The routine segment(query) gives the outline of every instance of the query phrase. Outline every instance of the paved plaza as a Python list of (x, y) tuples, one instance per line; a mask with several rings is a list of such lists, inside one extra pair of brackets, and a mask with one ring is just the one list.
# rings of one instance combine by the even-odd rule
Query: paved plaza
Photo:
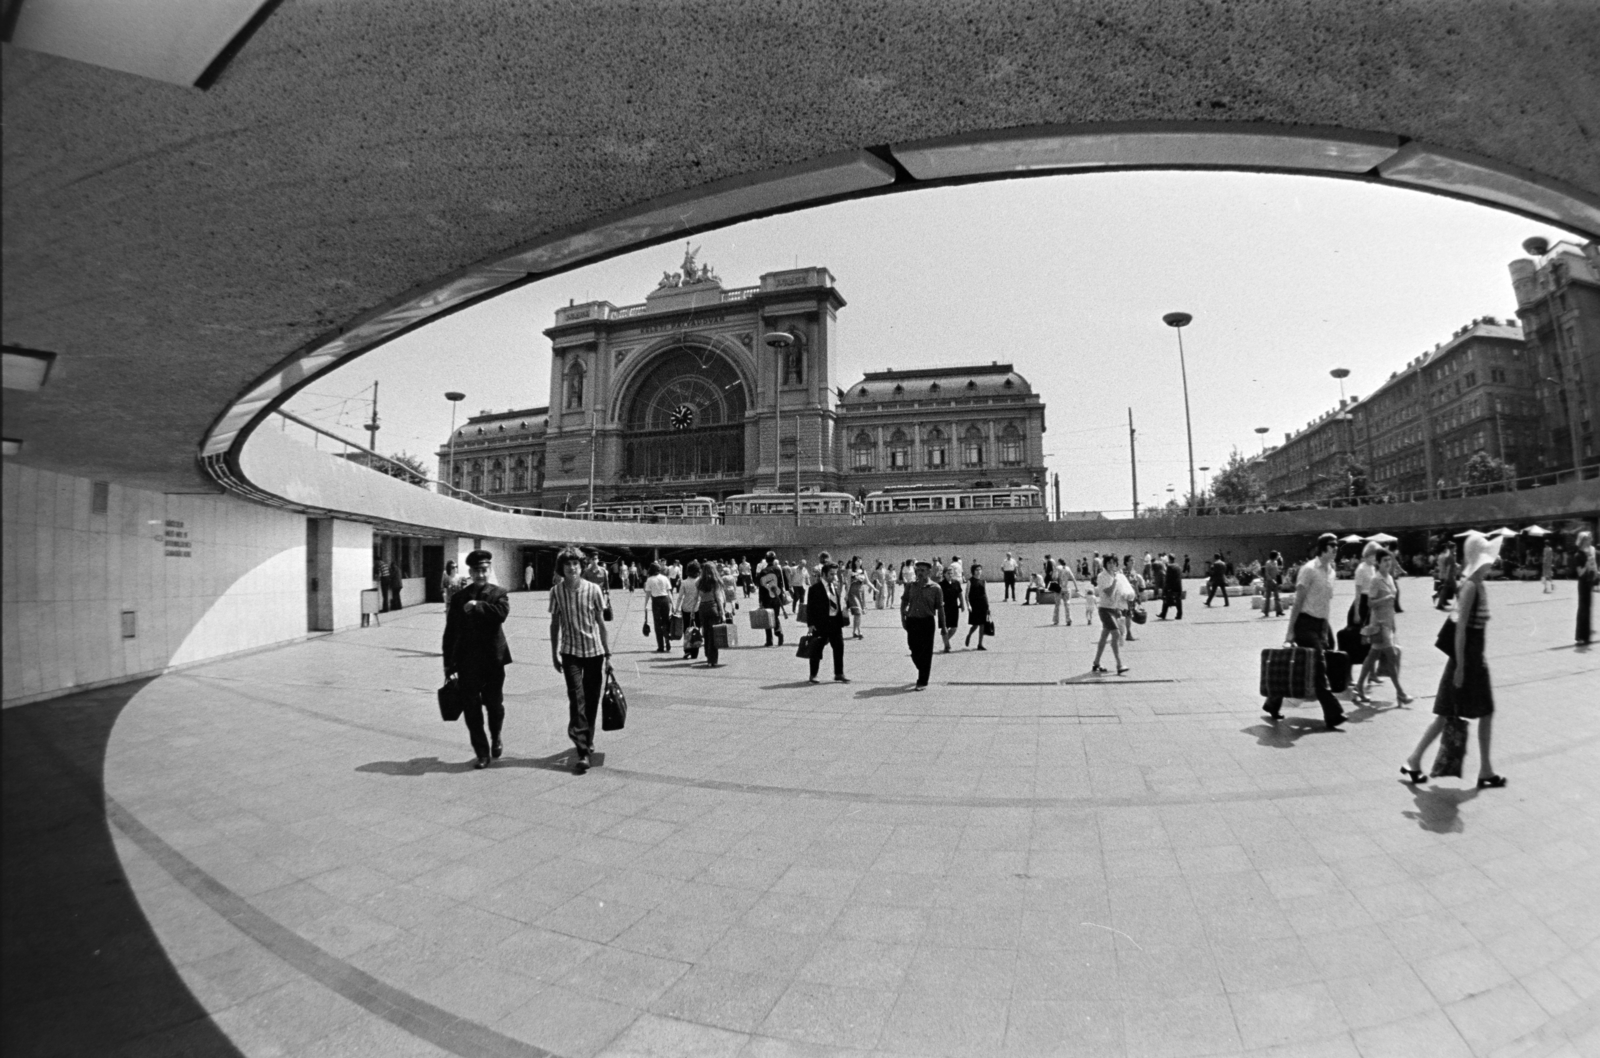
[[(1397, 709), (1389, 683), (1338, 732), (1325, 732), (1315, 703), (1289, 703), (1282, 723), (1265, 722), (1256, 691), (1259, 649), (1281, 643), (1285, 621), (1191, 597), (1184, 622), (1150, 622), (1126, 649), (1127, 677), (1091, 677), (1092, 627), (1051, 627), (1049, 609), (999, 604), (990, 650), (935, 655), (932, 688), (919, 695), (894, 612), (869, 611), (862, 642), (847, 641), (849, 685), (809, 685), (793, 647), (763, 649), (740, 615), (742, 642), (716, 671), (655, 653), (641, 633), (641, 596), (616, 593), (617, 668), (632, 704), (627, 730), (599, 736), (599, 766), (579, 777), (568, 768), (563, 685), (550, 665), (544, 593), (513, 595), (504, 759), (475, 772), (464, 728), (437, 719), (439, 605), (384, 616), (383, 624), (167, 675), (121, 694), (104, 747), (104, 815), (133, 899), (197, 1007), (188, 1054), (226, 1036), (243, 1055), (632, 1055), (794, 1058), (823, 1055), (1295, 1055), (1415, 1058), (1600, 1054), (1600, 656), (1570, 647), (1574, 585), (1491, 584), (1490, 662), (1497, 690), (1496, 763), (1507, 788), (1475, 790), (1476, 748), (1463, 779), (1405, 786), (1397, 769), (1425, 724), (1442, 663), (1424, 582), (1406, 581), (1400, 628), (1413, 707)], [(72, 727), (74, 699), (7, 711), (7, 764), (51, 723)], [(8, 782), (8, 836), (20, 794)]]

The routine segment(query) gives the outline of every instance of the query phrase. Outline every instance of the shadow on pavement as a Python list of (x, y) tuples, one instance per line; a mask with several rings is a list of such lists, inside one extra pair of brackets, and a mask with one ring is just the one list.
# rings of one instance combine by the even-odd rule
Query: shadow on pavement
[[(469, 757), (461, 761), (444, 761), (437, 757), (418, 757), (403, 761), (377, 761), (357, 766), (354, 770), (358, 772), (403, 777), (418, 777), (431, 774), (448, 774), (472, 772), (476, 770), (474, 758)], [(571, 771), (573, 750), (569, 748), (545, 757), (515, 757), (507, 756), (493, 762), (488, 770), (511, 768), (563, 771)], [(591, 756), (591, 767), (602, 767), (607, 754), (596, 749)]]
[(1449, 789), (1416, 787), (1413, 792), (1416, 811), (1403, 811), (1402, 816), (1416, 821), (1421, 829), (1436, 833), (1459, 833), (1465, 829), (1460, 814), (1460, 805), (1475, 798), (1481, 793), (1478, 789)]
[(856, 692), (854, 698), (870, 698), (899, 695), (912, 693), (912, 684), (884, 687), (877, 687), (867, 688)]
[(1287, 717), (1275, 724), (1265, 722), (1242, 729), (1242, 733), (1256, 736), (1259, 745), (1270, 748), (1286, 749), (1292, 748), (1299, 739), (1309, 734), (1326, 733), (1327, 729), (1322, 720), (1296, 717)]
[(37, 1055), (177, 1055), (236, 1056), (241, 1055), (184, 984), (143, 915), (113, 847), (105, 810), (104, 763), (109, 736), (123, 707), (152, 680), (147, 679), (4, 710), (3, 731), (0, 877), (3, 881), (3, 959), (0, 963), (3, 1051), (10, 1058)]

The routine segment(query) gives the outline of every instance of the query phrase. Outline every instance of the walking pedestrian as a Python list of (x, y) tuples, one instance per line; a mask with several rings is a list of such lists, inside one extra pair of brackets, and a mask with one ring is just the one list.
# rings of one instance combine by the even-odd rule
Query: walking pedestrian
[(1436, 694), (1432, 720), (1401, 770), (1413, 785), (1427, 780), (1421, 769), (1421, 758), (1433, 741), (1439, 737), (1448, 718), (1474, 719), (1478, 720), (1479, 770), (1476, 785), (1478, 789), (1505, 787), (1507, 778), (1494, 770), (1491, 760), (1491, 740), (1494, 705), (1490, 676), (1485, 657), (1485, 633), (1490, 614), (1484, 578), (1499, 556), (1502, 537), (1489, 538), (1475, 531), (1466, 536), (1461, 581), (1459, 585), (1452, 654), (1446, 664)]
[(1059, 625), (1064, 612), (1065, 624), (1069, 627), (1073, 626), (1072, 609), (1072, 601), (1077, 593), (1079, 585), (1071, 563), (1064, 559), (1055, 566), (1055, 581), (1053, 587), (1047, 583), (1046, 587), (1048, 591), (1054, 591), (1058, 597), (1053, 610), (1053, 624)]
[(683, 660), (692, 660), (698, 656), (700, 635), (698, 626), (700, 563), (692, 558), (683, 568), (683, 575), (679, 585), (677, 610), (683, 630)]
[(1168, 553), (1164, 581), (1162, 585), (1162, 607), (1159, 618), (1165, 620), (1169, 608), (1176, 608), (1175, 620), (1183, 620), (1183, 603), (1184, 589), (1182, 583), (1182, 574), (1174, 556)]
[(944, 620), (942, 626), (943, 652), (947, 653), (951, 651), (951, 640), (959, 626), (959, 613), (964, 607), (961, 585), (954, 575), (954, 571), (949, 567), (945, 567), (938, 582), (941, 592), (944, 611)]
[(1413, 698), (1404, 693), (1400, 680), (1401, 651), (1395, 641), (1398, 588), (1396, 578), (1398, 566), (1395, 556), (1380, 546), (1373, 556), (1374, 571), (1368, 585), (1370, 619), (1361, 631), (1370, 644), (1370, 650), (1362, 665), (1351, 699), (1360, 704), (1372, 704), (1364, 692), (1368, 681), (1375, 674), (1386, 670), (1393, 682), (1398, 704), (1402, 706), (1412, 703)]
[(452, 561), (446, 561), (440, 584), (440, 590), (444, 600), (447, 614), (451, 598), (465, 583), (457, 572), (456, 562)]
[(1120, 655), (1121, 631), (1119, 624), (1121, 610), (1131, 601), (1133, 592), (1128, 580), (1120, 571), (1116, 555), (1107, 554), (1102, 557), (1102, 570), (1096, 582), (1097, 608), (1101, 625), (1101, 633), (1091, 671), (1098, 673), (1107, 672), (1100, 664), (1105, 648), (1109, 640), (1116, 663), (1116, 675), (1125, 675), (1129, 670), (1122, 662)]
[(848, 580), (845, 586), (846, 592), (846, 600), (852, 628), (852, 639), (862, 640), (861, 623), (866, 600), (867, 586), (867, 574), (859, 556), (853, 556), (849, 563)]
[[(824, 560), (819, 575), (807, 592), (804, 614), (810, 634), (828, 645), (832, 651), (835, 682), (850, 683), (844, 672), (844, 654), (843, 629), (848, 620), (836, 563), (830, 558)], [(809, 662), (809, 683), (817, 684), (822, 650), (814, 646)]]
[(875, 565), (869, 576), (869, 580), (875, 608), (880, 610), (885, 608), (887, 591), (885, 581), (885, 568), (883, 560), (877, 560)]
[(1593, 596), (1600, 570), (1597, 566), (1596, 549), (1591, 531), (1585, 530), (1579, 533), (1576, 541), (1578, 564), (1577, 589), (1578, 593), (1575, 634), (1575, 642), (1586, 648), (1592, 641), (1592, 612)]
[(935, 628), (943, 632), (945, 611), (942, 590), (929, 580), (932, 564), (926, 560), (916, 562), (914, 568), (914, 581), (905, 587), (900, 604), (902, 624), (917, 673), (915, 689), (919, 691), (926, 689), (930, 677)]
[(783, 600), (788, 594), (787, 579), (774, 551), (767, 551), (764, 563), (756, 574), (759, 608), (767, 610), (771, 613), (771, 625), (766, 631), (766, 646), (773, 646), (775, 636), (778, 645), (783, 645), (784, 637), (780, 618), (783, 610)]
[[(1315, 560), (1302, 564), (1296, 579), (1296, 595), (1289, 612), (1290, 631), (1283, 646), (1327, 650), (1334, 644), (1329, 624), (1329, 614), (1335, 587), (1334, 563), (1338, 545), (1337, 535), (1325, 532), (1317, 539)], [(1322, 708), (1326, 729), (1335, 731), (1346, 719), (1340, 703), (1330, 690), (1324, 666), (1316, 665), (1313, 689)], [(1274, 721), (1281, 718), (1282, 697), (1270, 697), (1265, 700), (1263, 710)]]
[(1274, 615), (1282, 617), (1283, 613), (1281, 601), (1280, 584), (1282, 573), (1282, 558), (1280, 553), (1275, 550), (1270, 552), (1262, 570), (1263, 594), (1263, 619)]
[(1001, 565), (1004, 585), (1003, 601), (1010, 602), (1015, 602), (1016, 586), (1016, 577), (1017, 563), (1012, 552), (1007, 551)]
[(974, 563), (967, 587), (967, 604), (969, 627), (963, 646), (970, 646), (974, 630), (978, 635), (977, 651), (985, 651), (984, 641), (991, 616), (986, 584), (982, 576), (983, 566), (979, 563)]
[(651, 563), (648, 576), (643, 585), (650, 609), (656, 644), (655, 653), (671, 653), (670, 627), (672, 594), (671, 584), (659, 563)]
[(509, 612), (509, 597), (503, 589), (489, 582), (492, 554), (486, 550), (472, 550), (465, 559), (471, 581), (454, 592), (448, 605), (441, 650), (446, 680), (456, 680), (464, 701), (463, 717), (476, 758), (475, 768), (481, 769), (502, 755), (501, 735), (504, 717), (503, 694), (505, 667), (513, 661), (502, 629)]
[(1441, 550), (1436, 563), (1436, 578), (1435, 601), (1436, 608), (1442, 610), (1448, 609), (1455, 595), (1457, 584), (1458, 570), (1454, 548), (1447, 540)]
[(1215, 596), (1220, 591), (1226, 607), (1230, 605), (1226, 582), (1226, 565), (1221, 554), (1217, 552), (1209, 567), (1208, 588), (1207, 597), (1204, 605), (1210, 607)]
[(562, 579), (552, 587), (550, 595), (550, 633), (552, 664), (565, 678), (569, 704), (569, 736), (575, 747), (574, 772), (582, 775), (590, 766), (603, 679), (610, 666), (611, 652), (604, 615), (605, 601), (600, 587), (582, 576), (584, 564), (581, 552), (569, 549), (557, 556), (557, 567)]
[(716, 563), (709, 560), (701, 566), (701, 574), (696, 585), (697, 593), (695, 616), (706, 657), (706, 668), (719, 668), (719, 651), (715, 634), (716, 628), (723, 620), (723, 602), (724, 590)]

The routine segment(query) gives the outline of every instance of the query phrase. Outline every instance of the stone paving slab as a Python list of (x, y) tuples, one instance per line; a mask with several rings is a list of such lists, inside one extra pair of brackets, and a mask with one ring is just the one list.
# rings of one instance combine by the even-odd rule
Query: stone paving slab
[(1258, 651), (1281, 641), (1285, 623), (1240, 606), (1191, 606), (1184, 622), (1149, 622), (1125, 649), (1128, 678), (1089, 674), (1096, 629), (1052, 626), (1048, 609), (1000, 604), (990, 650), (936, 654), (930, 691), (911, 693), (912, 669), (893, 613), (868, 611), (863, 641), (846, 641), (848, 685), (810, 685), (792, 647), (764, 649), (749, 629), (716, 671), (657, 654), (638, 633), (640, 596), (617, 596), (617, 667), (632, 704), (628, 730), (600, 736), (599, 765), (580, 778), (568, 768), (563, 684), (549, 665), (543, 596), (513, 595), (504, 759), (478, 773), (462, 727), (437, 721), (439, 607), (415, 608), (367, 628), (159, 678), (130, 700), (111, 735), (104, 782), (115, 844), (144, 913), (197, 1000), (245, 1054), (682, 1055), (1575, 1055), (1600, 1051), (1600, 657), (1570, 648), (1571, 593), (1495, 583), (1489, 649), (1497, 696), (1496, 763), (1511, 785), (1483, 792), (1458, 779), (1406, 787), (1396, 770), (1425, 724), (1443, 659), (1430, 646), (1441, 617), (1418, 599), (1399, 620), (1412, 708), (1399, 709), (1386, 682), (1341, 732), (1326, 732), (1314, 703), (1292, 703), (1278, 725), (1259, 714)]

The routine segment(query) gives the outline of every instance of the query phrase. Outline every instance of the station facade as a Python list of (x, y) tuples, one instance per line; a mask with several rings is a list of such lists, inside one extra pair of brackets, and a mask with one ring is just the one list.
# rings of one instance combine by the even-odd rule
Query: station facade
[(639, 305), (592, 301), (560, 308), (545, 335), (552, 343), (547, 405), (472, 415), (437, 451), (439, 478), (477, 497), (511, 507), (575, 511), (587, 503), (702, 495), (721, 500), (738, 493), (783, 489), (846, 491), (858, 496), (890, 484), (1034, 485), (1043, 481), (1044, 406), (1025, 379), (1005, 363), (870, 373), (847, 388), (838, 384), (834, 359), (837, 312), (846, 305), (828, 268), (818, 266), (764, 273), (756, 285), (731, 289), (691, 251)]

